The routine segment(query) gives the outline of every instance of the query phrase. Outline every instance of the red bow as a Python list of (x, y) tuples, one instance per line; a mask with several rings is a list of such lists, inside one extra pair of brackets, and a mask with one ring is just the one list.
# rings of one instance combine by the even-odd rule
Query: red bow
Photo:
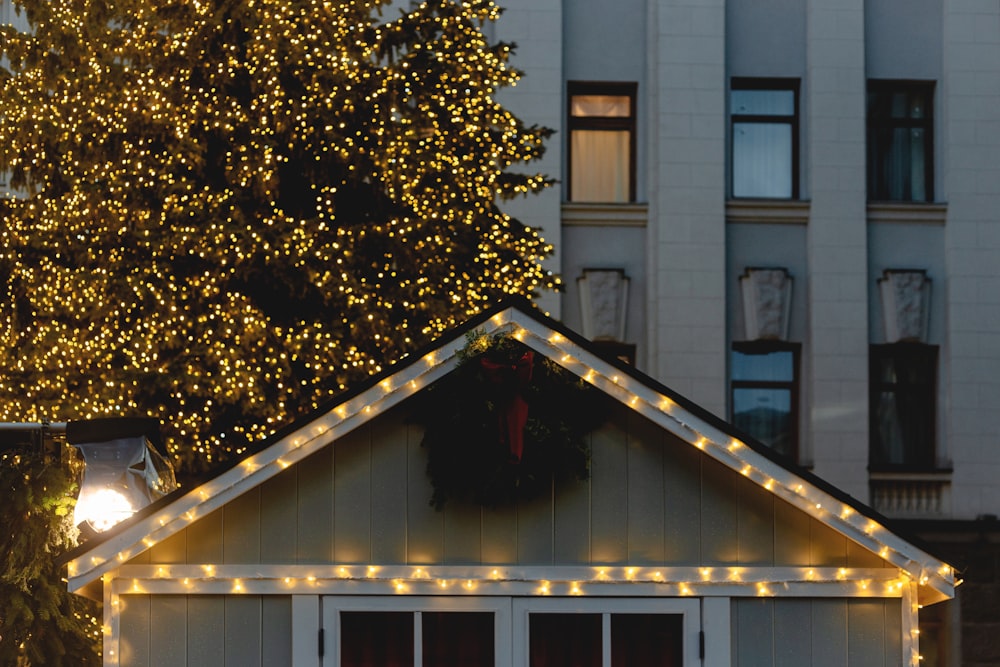
[(510, 453), (512, 462), (519, 463), (523, 455), (524, 430), (528, 415), (528, 405), (521, 394), (521, 390), (531, 381), (533, 362), (533, 352), (528, 350), (516, 362), (505, 364), (497, 363), (481, 357), (481, 365), (489, 379), (509, 390), (509, 395), (501, 406), (500, 423), (501, 441), (506, 440), (509, 444)]

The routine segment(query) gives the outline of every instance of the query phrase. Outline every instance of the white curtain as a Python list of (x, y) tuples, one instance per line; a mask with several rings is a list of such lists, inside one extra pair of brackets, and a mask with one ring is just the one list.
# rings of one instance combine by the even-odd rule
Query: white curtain
[(588, 130), (573, 130), (571, 137), (571, 195), (574, 202), (629, 202), (629, 178), (630, 174), (629, 131)]

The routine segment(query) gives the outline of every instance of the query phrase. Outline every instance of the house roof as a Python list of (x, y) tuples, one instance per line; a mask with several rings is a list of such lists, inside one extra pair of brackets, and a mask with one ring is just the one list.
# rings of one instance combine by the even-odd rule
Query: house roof
[(465, 346), (465, 334), (478, 329), (490, 333), (505, 330), (529, 347), (546, 356), (687, 443), (901, 569), (919, 585), (921, 601), (932, 602), (953, 597), (956, 583), (952, 568), (887, 527), (887, 518), (806, 470), (795, 465), (717, 417), (627, 364), (601, 358), (590, 342), (538, 311), (530, 302), (516, 298), (483, 313), (424, 348), (312, 413), (275, 433), (243, 457), (194, 488), (182, 489), (163, 497), (104, 534), (83, 544), (67, 555), (69, 590), (78, 591), (113, 569), (318, 450), (329, 445), (449, 373), (458, 364), (457, 353)]

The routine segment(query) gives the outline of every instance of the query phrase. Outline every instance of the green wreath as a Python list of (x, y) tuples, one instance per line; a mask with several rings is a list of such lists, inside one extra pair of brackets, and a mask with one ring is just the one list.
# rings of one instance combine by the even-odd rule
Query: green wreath
[(467, 335), (467, 344), (459, 353), (459, 364), (455, 371), (424, 393), (416, 419), (425, 429), (422, 445), (428, 452), (427, 471), (434, 489), (430, 504), (439, 510), (450, 500), (470, 502), (493, 508), (549, 493), (553, 485), (572, 478), (583, 480), (589, 478), (590, 450), (587, 434), (606, 420), (607, 400), (604, 394), (544, 356), (536, 353), (506, 333), (489, 334), (476, 330)]

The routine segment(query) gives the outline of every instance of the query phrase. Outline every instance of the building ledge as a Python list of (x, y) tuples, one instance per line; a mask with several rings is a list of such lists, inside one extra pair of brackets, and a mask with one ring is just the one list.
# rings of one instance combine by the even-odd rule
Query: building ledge
[(892, 202), (874, 202), (867, 205), (867, 217), (869, 223), (912, 223), (936, 225), (944, 225), (947, 214), (947, 203), (914, 203)]
[(646, 227), (648, 218), (648, 204), (642, 203), (624, 203), (620, 204), (606, 203), (564, 203), (561, 208), (562, 226), (601, 226), (624, 227)]
[(810, 202), (806, 200), (729, 199), (726, 204), (726, 218), (728, 223), (769, 223), (806, 224), (809, 218), (810, 208)]

